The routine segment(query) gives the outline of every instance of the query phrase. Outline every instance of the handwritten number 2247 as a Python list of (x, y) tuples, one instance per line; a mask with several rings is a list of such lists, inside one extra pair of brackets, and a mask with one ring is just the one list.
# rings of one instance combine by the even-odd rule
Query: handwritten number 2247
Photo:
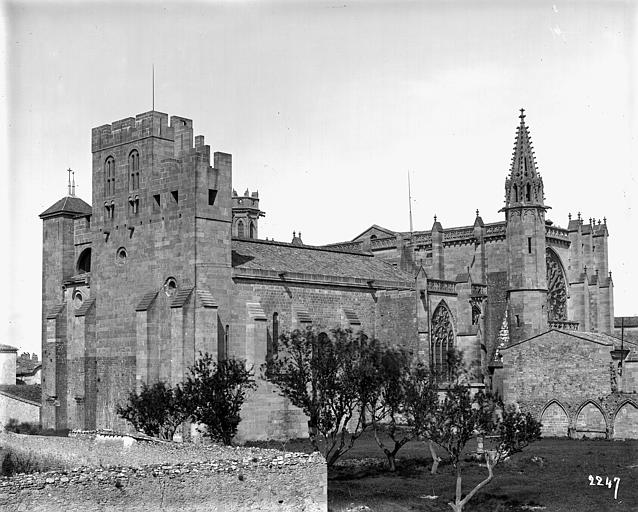
[(617, 499), (617, 495), (620, 478), (614, 476), (613, 481), (608, 478), (610, 477), (605, 477), (605, 482), (603, 482), (603, 478), (600, 476), (595, 476), (589, 475), (588, 478), (591, 486), (606, 486), (611, 489), (615, 481), (614, 499)]

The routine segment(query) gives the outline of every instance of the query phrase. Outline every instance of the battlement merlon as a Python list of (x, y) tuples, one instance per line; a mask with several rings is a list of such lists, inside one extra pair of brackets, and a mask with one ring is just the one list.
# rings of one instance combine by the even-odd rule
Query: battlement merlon
[(92, 152), (96, 152), (123, 144), (150, 137), (156, 137), (175, 142), (175, 157), (179, 157), (194, 150), (197, 154), (202, 154), (203, 160), (210, 160), (210, 147), (205, 145), (203, 136), (197, 136), (193, 141), (193, 123), (191, 119), (179, 116), (170, 116), (170, 125), (168, 114), (155, 111), (149, 111), (135, 116), (126, 118), (94, 128), (92, 132)]

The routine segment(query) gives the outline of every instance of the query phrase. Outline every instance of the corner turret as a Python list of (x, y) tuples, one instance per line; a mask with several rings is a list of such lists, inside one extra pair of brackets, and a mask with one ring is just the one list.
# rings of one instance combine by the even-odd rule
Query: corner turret
[(232, 230), (233, 236), (244, 238), (258, 239), (258, 219), (265, 216), (265, 213), (259, 209), (259, 196), (258, 191), (250, 192), (247, 188), (242, 197), (237, 195), (236, 189), (232, 191)]

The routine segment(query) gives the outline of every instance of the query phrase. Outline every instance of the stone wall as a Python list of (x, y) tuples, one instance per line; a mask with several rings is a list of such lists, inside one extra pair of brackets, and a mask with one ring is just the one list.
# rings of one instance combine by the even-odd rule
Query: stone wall
[(0, 391), (0, 427), (5, 424), (11, 419), (15, 419), (21, 422), (26, 422), (40, 424), (40, 405), (34, 402), (16, 397)]
[(516, 403), (524, 410), (529, 411), (543, 423), (543, 435), (554, 436), (624, 438), (638, 438), (638, 422), (633, 420), (638, 413), (635, 394), (624, 392), (624, 379), (631, 383), (635, 377), (631, 363), (627, 364), (617, 390), (613, 391), (610, 370), (612, 343), (587, 340), (588, 333), (575, 332), (571, 334), (553, 330), (526, 341), (510, 346), (503, 350), (503, 398), (506, 403)]

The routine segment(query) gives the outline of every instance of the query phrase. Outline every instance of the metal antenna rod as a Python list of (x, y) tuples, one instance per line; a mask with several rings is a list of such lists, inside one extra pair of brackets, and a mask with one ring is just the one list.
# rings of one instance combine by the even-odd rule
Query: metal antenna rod
[(410, 232), (410, 236), (412, 239), (413, 227), (413, 221), (412, 214), (411, 201), (412, 203), (411, 197), (411, 193), (410, 174), (408, 169), (408, 182), (409, 202), (409, 214)]
[(152, 109), (154, 112), (154, 62), (152, 65)]

